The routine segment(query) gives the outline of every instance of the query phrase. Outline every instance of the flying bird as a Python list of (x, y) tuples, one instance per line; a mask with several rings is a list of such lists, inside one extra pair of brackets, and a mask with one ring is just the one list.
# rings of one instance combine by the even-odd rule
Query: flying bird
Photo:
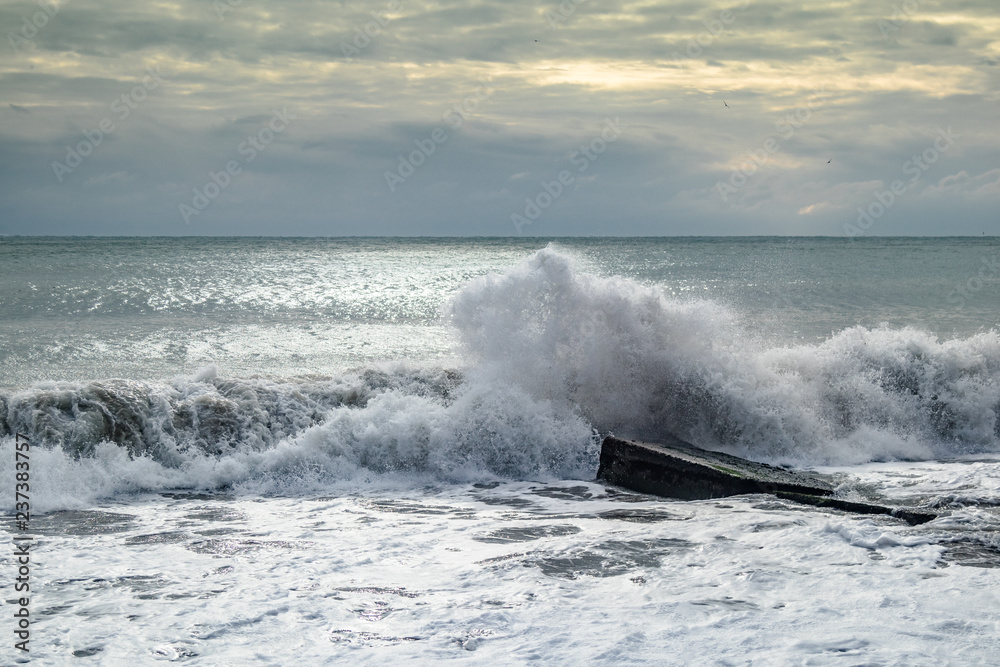
[(724, 99), (724, 105), (727, 107), (725, 108), (729, 108), (728, 105)]
[(832, 160), (833, 159), (828, 160), (827, 164), (829, 164), (833, 161)]

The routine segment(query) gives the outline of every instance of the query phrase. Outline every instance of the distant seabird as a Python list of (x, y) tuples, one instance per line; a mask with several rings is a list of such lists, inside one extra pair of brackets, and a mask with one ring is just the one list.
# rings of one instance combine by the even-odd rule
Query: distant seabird
[(828, 160), (827, 164), (829, 164), (833, 161), (832, 160), (833, 159)]
[(728, 108), (729, 108), (728, 105), (724, 99), (724, 105)]

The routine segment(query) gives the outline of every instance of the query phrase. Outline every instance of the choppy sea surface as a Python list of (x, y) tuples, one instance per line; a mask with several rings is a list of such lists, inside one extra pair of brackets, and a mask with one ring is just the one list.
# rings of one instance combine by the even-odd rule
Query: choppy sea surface
[[(31, 438), (31, 660), (40, 664), (149, 664), (172, 661), (195, 665), (380, 664), (399, 660), (561, 664), (878, 665), (997, 664), (1000, 652), (1000, 239), (696, 238), (646, 239), (299, 239), (15, 238), (0, 238), (0, 475), (8, 546), (14, 535), (15, 432)], [(595, 481), (601, 437), (606, 434), (655, 440), (665, 434), (762, 462), (834, 474), (842, 499), (919, 507), (940, 517), (917, 527), (887, 516), (858, 516), (758, 495), (690, 502), (641, 495)], [(15, 560), (8, 548), (0, 557), (0, 576), (13, 611)], [(2, 664), (26, 659), (9, 638), (0, 647)], [(1, 634), (13, 636), (10, 615)]]

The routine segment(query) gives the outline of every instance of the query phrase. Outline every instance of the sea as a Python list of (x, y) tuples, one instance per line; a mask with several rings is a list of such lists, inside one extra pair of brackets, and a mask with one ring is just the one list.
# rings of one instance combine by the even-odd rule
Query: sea
[[(1000, 238), (133, 238), (1, 237), (0, 245), (0, 486), (3, 490), (1, 663), (53, 665), (370, 665), (431, 663), (585, 665), (1000, 665)], [(596, 480), (601, 440), (610, 435), (654, 442), (668, 435), (759, 462), (832, 475), (839, 499), (921, 509), (939, 517), (916, 527), (892, 516), (854, 514), (756, 494), (692, 502), (646, 495)]]

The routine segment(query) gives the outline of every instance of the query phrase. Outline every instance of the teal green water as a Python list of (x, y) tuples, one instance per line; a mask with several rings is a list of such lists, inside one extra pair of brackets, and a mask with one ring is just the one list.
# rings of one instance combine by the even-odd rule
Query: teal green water
[[(0, 246), (0, 386), (16, 387), (42, 380), (171, 377), (213, 362), (233, 376), (332, 373), (344, 368), (386, 359), (428, 360), (448, 358), (455, 353), (452, 335), (440, 314), (447, 301), (475, 276), (507, 270), (552, 240), (541, 239), (51, 238), (4, 238)], [(556, 239), (555, 244), (580, 258), (588, 270), (660, 287), (665, 295), (682, 299), (707, 299), (729, 307), (744, 326), (745, 334), (771, 346), (820, 341), (852, 325), (919, 328), (943, 339), (964, 337), (996, 327), (1000, 318), (1000, 240), (992, 238), (875, 239), (801, 238), (671, 238), (663, 239)]]

